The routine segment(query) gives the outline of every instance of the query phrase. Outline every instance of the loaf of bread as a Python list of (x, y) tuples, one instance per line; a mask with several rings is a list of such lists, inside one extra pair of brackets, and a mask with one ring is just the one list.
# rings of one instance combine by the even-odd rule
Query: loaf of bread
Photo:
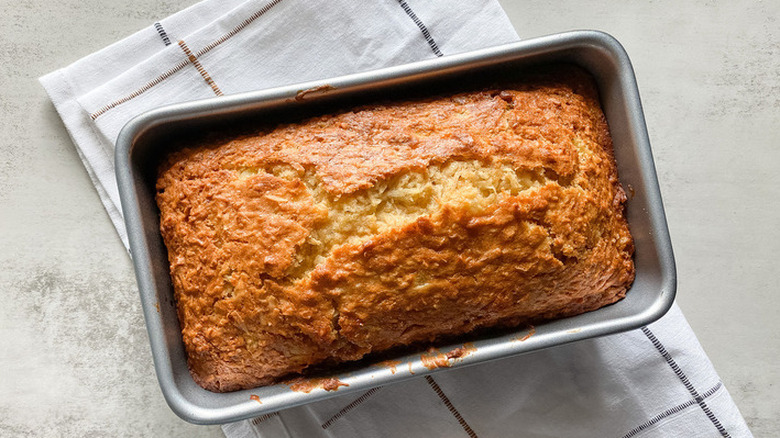
[(464, 333), (483, 327), (519, 325), (588, 312), (621, 299), (634, 279), (633, 244), (624, 215), (625, 194), (619, 185), (609, 132), (592, 79), (580, 70), (568, 69), (533, 77), (509, 87), (364, 107), (267, 129), (256, 134), (200, 144), (175, 152), (161, 167), (157, 184), (162, 236), (167, 247), (179, 318), (193, 378), (207, 390), (222, 392), (265, 385), (318, 364), (357, 360), (369, 353)]

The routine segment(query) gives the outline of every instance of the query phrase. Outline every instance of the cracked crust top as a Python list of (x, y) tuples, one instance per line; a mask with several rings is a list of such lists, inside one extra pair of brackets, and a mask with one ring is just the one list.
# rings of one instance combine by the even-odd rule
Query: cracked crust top
[(206, 389), (223, 392), (259, 386), (319, 363), (356, 360), (368, 353), (489, 326), (518, 324), (583, 313), (620, 300), (634, 279), (633, 243), (623, 213), (624, 193), (618, 183), (610, 136), (590, 78), (578, 69), (567, 69), (507, 89), (470, 92), (430, 99), (372, 106), (283, 126), (258, 134), (183, 150), (171, 156), (160, 172), (157, 200), (161, 213), (161, 229), (168, 251), (182, 332), (193, 378)]

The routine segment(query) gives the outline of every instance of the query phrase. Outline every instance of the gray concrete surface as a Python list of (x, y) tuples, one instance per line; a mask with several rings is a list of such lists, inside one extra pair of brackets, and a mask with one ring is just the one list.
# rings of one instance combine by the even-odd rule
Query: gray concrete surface
[[(0, 271), (0, 436), (222, 436), (219, 428), (192, 426), (178, 419), (165, 405), (155, 379), (130, 263), (58, 117), (35, 78), (78, 59), (154, 21), (190, 4), (191, 0), (141, 0), (117, 3), (94, 0), (0, 0)], [(613, 2), (501, 1), (521, 36), (529, 37), (582, 27), (609, 31), (623, 43), (633, 59), (643, 99), (678, 262), (679, 303), (757, 438), (780, 436), (780, 366), (780, 323), (775, 316), (780, 302), (778, 281), (780, 230), (780, 1)]]

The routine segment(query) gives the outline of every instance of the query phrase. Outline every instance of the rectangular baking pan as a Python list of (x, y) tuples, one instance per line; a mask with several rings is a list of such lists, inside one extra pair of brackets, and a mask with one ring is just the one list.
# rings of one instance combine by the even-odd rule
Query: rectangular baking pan
[(627, 217), (635, 242), (636, 280), (624, 300), (590, 313), (538, 325), (530, 338), (528, 327), (469, 338), (447, 345), (437, 345), (438, 351), (445, 354), (469, 341), (469, 355), (448, 362), (451, 368), (464, 367), (580, 340), (634, 329), (660, 318), (671, 306), (676, 290), (676, 271), (659, 188), (634, 73), (625, 50), (613, 37), (597, 31), (577, 31), (542, 37), (506, 45), (389, 68), (277, 88), (169, 106), (143, 114), (128, 123), (118, 137), (116, 152), (116, 173), (135, 271), (159, 383), (169, 406), (184, 420), (202, 425), (231, 422), (338, 395), (352, 393), (448, 369), (430, 367), (431, 361), (422, 361), (426, 351), (407, 351), (391, 358), (396, 367), (363, 361), (359, 365), (335, 370), (331, 376), (346, 384), (335, 391), (316, 389), (306, 393), (281, 384), (229, 393), (212, 393), (197, 386), (189, 374), (174, 301), (166, 252), (159, 230), (159, 214), (154, 200), (156, 168), (162, 157), (169, 151), (174, 140), (245, 125), (248, 120), (264, 123), (287, 121), (377, 101), (473, 88), (486, 81), (510, 83), (522, 69), (550, 63), (574, 63), (594, 75), (613, 138), (620, 179), (629, 194)]

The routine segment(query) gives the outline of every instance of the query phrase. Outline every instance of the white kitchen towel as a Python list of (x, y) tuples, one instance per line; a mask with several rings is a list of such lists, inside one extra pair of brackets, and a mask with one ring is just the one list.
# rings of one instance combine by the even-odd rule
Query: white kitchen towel
[(661, 320), (639, 330), (585, 341), (471, 367), (445, 371), (429, 376), (352, 395), (338, 397), (246, 421), (224, 425), (223, 430), (229, 438), (260, 438), (463, 437), (586, 438), (751, 437), (751, 433), (676, 304)]
[[(270, 87), (384, 67), (513, 41), (519, 39), (496, 0), (374, 0), (370, 1), (324, 0), (205, 0), (106, 48), (40, 79), (63, 120), (121, 238), (127, 244), (113, 170), (113, 144), (121, 127), (134, 116), (161, 105)], [(375, 389), (224, 426), (227, 437), (350, 437), (415, 436), (635, 437), (751, 436), (743, 419), (676, 305), (662, 320), (645, 329), (579, 343), (460, 370), (453, 370), (395, 385)]]

